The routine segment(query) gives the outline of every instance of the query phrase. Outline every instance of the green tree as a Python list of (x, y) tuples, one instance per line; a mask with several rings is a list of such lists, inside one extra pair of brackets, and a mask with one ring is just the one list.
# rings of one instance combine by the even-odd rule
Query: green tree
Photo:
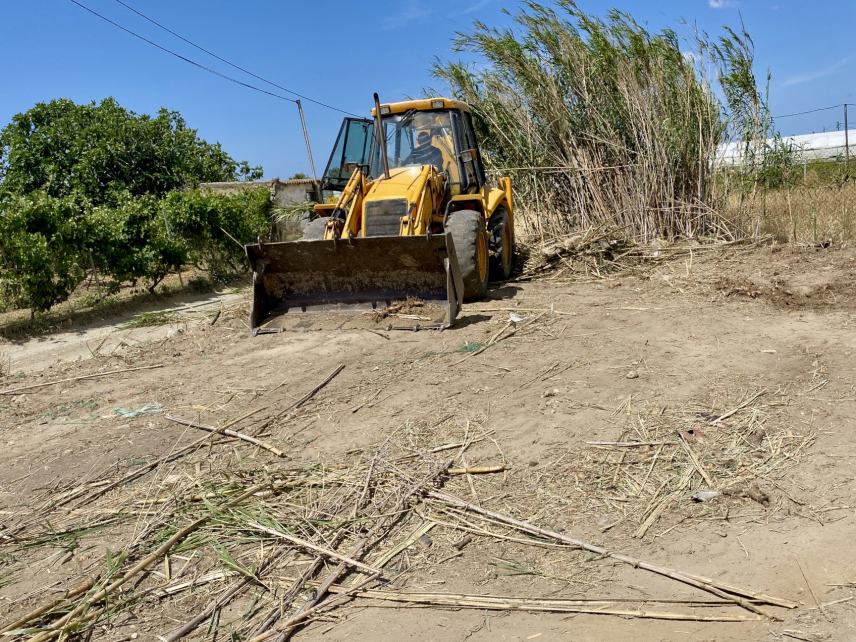
[(168, 222), (162, 210), (162, 201), (149, 194), (135, 198), (126, 191), (113, 206), (97, 206), (92, 209), (88, 248), (93, 266), (103, 273), (111, 276), (115, 283), (145, 279), (151, 292), (166, 275), (181, 268), (188, 261), (189, 247), (187, 240), (171, 232)]
[(49, 196), (62, 197), (77, 192), (87, 197), (94, 204), (109, 202), (116, 192), (126, 191), (135, 196), (150, 194), (161, 196), (173, 190), (196, 186), (199, 182), (252, 179), (261, 177), (261, 169), (233, 159), (220, 146), (200, 139), (177, 112), (161, 109), (156, 117), (136, 114), (123, 108), (111, 97), (98, 104), (79, 105), (65, 98), (38, 104), (26, 112), (16, 115), (0, 134), (0, 178), (3, 190), (19, 194), (42, 190)]
[(198, 266), (206, 268), (212, 279), (219, 280), (228, 272), (238, 270), (245, 260), (242, 244), (269, 236), (271, 223), (271, 206), (269, 192), (264, 187), (239, 191), (233, 194), (208, 193), (195, 190), (171, 193), (161, 201), (163, 219), (171, 234), (187, 242), (187, 259)]
[(66, 299), (83, 278), (90, 265), (86, 239), (90, 236), (89, 203), (85, 198), (75, 194), (59, 198), (49, 196), (42, 190), (24, 196), (0, 195), (0, 297), (9, 304), (34, 310), (45, 310)]
[[(123, 108), (113, 99), (82, 105), (62, 99), (38, 105), (14, 118), (0, 133), (0, 295), (5, 303), (43, 311), (66, 299), (93, 268), (117, 283), (146, 279), (151, 290), (169, 273), (191, 260), (202, 260), (212, 272), (221, 272), (223, 263), (236, 267), (241, 264), (236, 245), (223, 230), (246, 242), (265, 232), (268, 207), (260, 195), (235, 197), (204, 196), (195, 191), (169, 196), (205, 181), (252, 180), (261, 177), (261, 169), (233, 159), (219, 145), (203, 141), (178, 113), (163, 109), (155, 116), (139, 115)], [(176, 203), (185, 202), (196, 218), (196, 228), (175, 213)]]

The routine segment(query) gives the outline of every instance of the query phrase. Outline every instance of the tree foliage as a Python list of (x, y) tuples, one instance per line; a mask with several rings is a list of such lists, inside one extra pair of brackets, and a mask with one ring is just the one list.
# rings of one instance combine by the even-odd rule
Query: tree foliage
[(42, 192), (34, 192), (27, 195), (0, 195), (0, 293), (4, 300), (21, 307), (29, 307), (34, 310), (44, 310), (65, 299), (83, 278), (87, 269), (86, 248), (91, 222), (87, 216), (89, 204), (86, 200), (70, 196), (62, 198), (51, 197)]
[(269, 236), (271, 231), (271, 208), (269, 192), (263, 188), (257, 188), (226, 195), (201, 192), (197, 190), (171, 193), (162, 202), (162, 213), (172, 235), (185, 241), (185, 261), (208, 269), (212, 278), (219, 279), (229, 270), (237, 270), (244, 261), (243, 243), (252, 242)]
[(156, 117), (135, 114), (123, 108), (113, 98), (83, 105), (64, 99), (38, 104), (26, 112), (14, 116), (10, 124), (0, 132), (0, 179), (5, 190), (23, 195), (41, 189), (49, 196), (62, 197), (76, 192), (86, 196), (94, 205), (108, 201), (116, 191), (126, 191), (135, 197), (146, 194), (161, 196), (173, 190), (196, 186), (199, 182), (253, 179), (260, 177), (261, 168), (250, 168), (247, 163), (234, 161), (218, 144), (210, 144), (198, 137), (196, 130), (188, 128), (183, 118), (177, 112), (161, 109)]
[(111, 99), (83, 105), (63, 99), (39, 104), (12, 119), (0, 133), (0, 296), (6, 303), (42, 311), (66, 299), (90, 271), (96, 270), (116, 283), (144, 281), (151, 289), (172, 271), (191, 261), (206, 268), (216, 277), (241, 265), (240, 249), (234, 238), (246, 243), (268, 233), (268, 190), (252, 189), (233, 195), (202, 194), (196, 188), (200, 182), (256, 179), (262, 170), (231, 158), (219, 145), (203, 141), (178, 113), (162, 109), (155, 117), (133, 114)]

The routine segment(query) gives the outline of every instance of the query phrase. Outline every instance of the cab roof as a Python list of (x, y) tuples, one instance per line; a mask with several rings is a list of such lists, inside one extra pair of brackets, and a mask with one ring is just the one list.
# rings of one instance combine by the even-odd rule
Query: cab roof
[[(452, 109), (470, 112), (469, 106), (465, 103), (445, 97), (433, 97), (421, 99), (411, 100), (390, 103), (381, 103), (381, 112), (383, 115), (404, 113), (412, 110), (421, 111), (425, 111), (443, 109)], [(373, 107), (371, 111), (372, 116), (376, 115)]]

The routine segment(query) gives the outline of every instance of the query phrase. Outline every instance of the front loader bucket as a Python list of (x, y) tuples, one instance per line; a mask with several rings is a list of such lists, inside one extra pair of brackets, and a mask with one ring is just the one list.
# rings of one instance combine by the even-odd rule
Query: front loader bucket
[(315, 310), (334, 310), (346, 308), (381, 309), (410, 298), (441, 307), (445, 314), (443, 328), (451, 325), (460, 310), (463, 298), (463, 285), (451, 235), (446, 233), (426, 236), (383, 236), (333, 240), (294, 241), (245, 245), (245, 250), (253, 270), (253, 301), (249, 319), (254, 335), (273, 318), (285, 313)]

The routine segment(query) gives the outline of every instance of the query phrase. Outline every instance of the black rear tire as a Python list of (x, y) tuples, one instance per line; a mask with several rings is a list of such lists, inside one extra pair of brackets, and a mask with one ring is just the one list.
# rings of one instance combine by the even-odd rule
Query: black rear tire
[(302, 240), (319, 240), (323, 239), (326, 226), (326, 224), (329, 220), (329, 217), (320, 217), (311, 221), (304, 227), (303, 232)]
[(479, 211), (467, 210), (459, 210), (449, 215), (446, 224), (446, 229), (452, 236), (464, 286), (464, 300), (472, 300), (484, 297), (487, 292), (489, 269), (488, 236), (483, 215)]
[(504, 208), (498, 208), (488, 222), (491, 250), (495, 253), (491, 256), (490, 271), (491, 280), (498, 281), (504, 281), (510, 278), (514, 268), (514, 235), (513, 230), (509, 224), (509, 218), (507, 212)]

